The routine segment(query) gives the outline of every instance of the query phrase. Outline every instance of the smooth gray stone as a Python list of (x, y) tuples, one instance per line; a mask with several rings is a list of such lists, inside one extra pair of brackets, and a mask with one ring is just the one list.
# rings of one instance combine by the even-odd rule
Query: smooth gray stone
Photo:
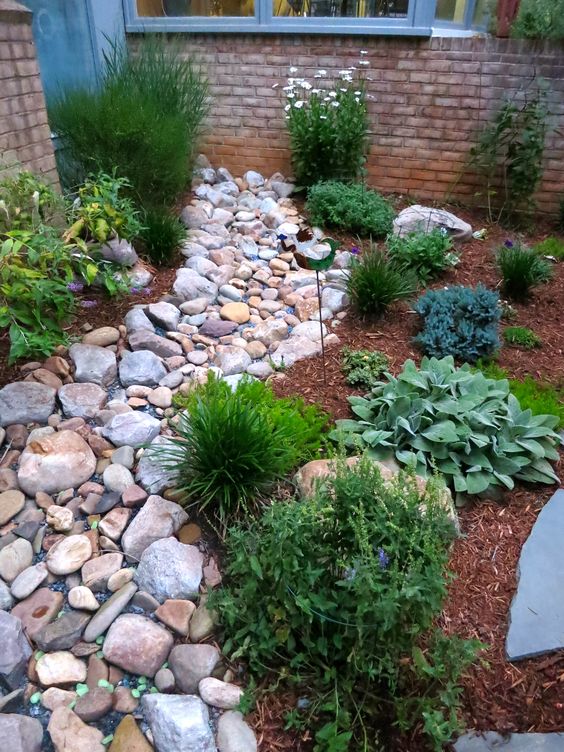
[(137, 591), (137, 586), (134, 582), (129, 582), (111, 596), (100, 608), (94, 615), (84, 631), (83, 640), (86, 642), (93, 642), (98, 637), (103, 634), (124, 609)]
[(73, 610), (65, 613), (59, 618), (41, 628), (34, 636), (34, 641), (40, 649), (46, 652), (65, 650), (72, 648), (76, 643), (80, 641), (82, 634), (92, 615), (82, 611), (77, 611)]
[(28, 660), (32, 654), (32, 649), (24, 633), (21, 620), (5, 611), (0, 611), (0, 680), (11, 689), (16, 689), (24, 679)]
[(513, 661), (564, 648), (564, 598), (562, 586), (564, 571), (564, 548), (562, 544), (564, 528), (564, 490), (559, 489), (541, 511), (528, 539), (523, 546), (517, 570), (518, 582), (517, 591), (510, 608), (508, 633), (506, 643), (506, 652), (509, 660)]
[(15, 424), (26, 424), (32, 422), (44, 424), (55, 408), (56, 390), (49, 386), (33, 382), (20, 381), (8, 384), (0, 390), (0, 427)]
[(544, 734), (536, 733), (514, 734), (504, 737), (495, 732), (485, 732), (482, 736), (474, 732), (469, 732), (458, 739), (454, 746), (455, 752), (564, 752), (564, 733), (550, 733)]
[(142, 707), (154, 738), (156, 749), (168, 752), (217, 752), (209, 722), (208, 709), (199, 697), (189, 695), (145, 694), (142, 699)]
[(43, 728), (39, 720), (18, 714), (0, 714), (0, 736), (3, 740), (3, 748), (12, 750), (10, 752), (40, 752), (41, 750), (43, 735)]

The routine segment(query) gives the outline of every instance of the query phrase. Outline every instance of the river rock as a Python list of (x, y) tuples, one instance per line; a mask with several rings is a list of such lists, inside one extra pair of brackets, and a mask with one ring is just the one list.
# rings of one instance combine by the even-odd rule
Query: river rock
[(225, 376), (229, 376), (237, 374), (243, 373), (252, 362), (250, 357), (244, 349), (239, 347), (219, 345), (216, 349), (216, 355), (214, 359), (214, 364), (220, 368)]
[(115, 731), (113, 740), (108, 752), (152, 752), (153, 749), (141, 731), (132, 715), (126, 715), (120, 722)]
[(0, 738), (4, 739), (6, 744), (9, 744), (10, 752), (41, 752), (43, 735), (43, 728), (41, 724), (37, 719), (18, 714), (6, 714), (0, 713)]
[(76, 571), (82, 567), (92, 554), (92, 545), (88, 536), (84, 534), (74, 535), (63, 538), (50, 548), (47, 554), (46, 561), (47, 566), (50, 572), (57, 575), (66, 575)]
[(5, 611), (0, 611), (0, 679), (7, 684), (10, 689), (15, 689), (20, 685), (25, 676), (27, 663), (32, 653), (30, 645), (24, 633), (22, 623), (18, 617)]
[(25, 496), (20, 490), (8, 490), (0, 493), (0, 527), (7, 523), (11, 519), (23, 509), (25, 502)]
[(14, 601), (10, 591), (10, 587), (0, 578), (0, 610), (8, 611), (12, 608)]
[(173, 537), (167, 537), (154, 542), (144, 550), (134, 578), (140, 589), (150, 593), (161, 603), (168, 599), (189, 599), (197, 596), (202, 576), (203, 556), (197, 547), (183, 544)]
[(162, 301), (148, 305), (145, 311), (149, 319), (158, 326), (167, 331), (175, 331), (179, 322), (180, 316), (181, 315), (179, 309), (175, 306), (169, 303)]
[(209, 724), (209, 717), (207, 707), (198, 697), (193, 696), (161, 694), (145, 694), (142, 699), (142, 706), (153, 736), (157, 752), (216, 752), (215, 742)]
[(174, 293), (179, 296), (185, 301), (192, 300), (198, 298), (205, 298), (211, 303), (215, 302), (218, 292), (218, 286), (206, 278), (199, 275), (196, 271), (186, 268), (177, 269), (176, 275), (176, 279), (173, 286)]
[(82, 568), (81, 574), (83, 585), (95, 592), (103, 592), (106, 588), (109, 577), (121, 568), (123, 561), (123, 554), (117, 552), (115, 553), (108, 553), (98, 557), (93, 558), (86, 562)]
[(33, 550), (31, 544), (26, 540), (22, 538), (18, 538), (4, 547), (0, 551), (0, 578), (6, 582), (11, 583), (27, 568), (31, 566), (33, 558)]
[(166, 629), (156, 624), (148, 618), (135, 614), (125, 614), (118, 617), (111, 626), (103, 644), (104, 657), (109, 662), (131, 673), (152, 677), (166, 661), (173, 644), (173, 637)]
[(71, 653), (66, 651), (57, 651), (59, 652), (47, 653), (40, 657), (36, 664), (36, 670), (40, 683), (45, 687), (49, 686), (71, 684), (84, 682), (86, 680), (87, 672), (86, 664)]
[(150, 443), (159, 433), (160, 429), (160, 421), (149, 414), (137, 411), (131, 411), (115, 415), (102, 430), (102, 435), (117, 446), (127, 445), (137, 447)]
[(420, 232), (428, 234), (437, 229), (443, 230), (456, 241), (469, 241), (472, 237), (472, 227), (467, 223), (448, 211), (416, 204), (402, 210), (393, 221), (393, 234), (402, 237), (414, 232)]
[(157, 436), (146, 449), (139, 461), (135, 477), (136, 482), (142, 486), (151, 494), (160, 494), (167, 488), (173, 486), (177, 473), (175, 469), (165, 466), (165, 457), (160, 452), (164, 451), (158, 447), (171, 447), (175, 446), (170, 440), (163, 436)]
[(152, 332), (148, 330), (139, 330), (129, 335), (129, 342), (130, 346), (133, 351), (149, 351), (160, 357), (165, 358), (182, 355), (182, 346), (176, 342)]
[(94, 615), (84, 631), (83, 638), (85, 642), (93, 642), (98, 637), (105, 632), (108, 628), (129, 603), (137, 590), (136, 583), (130, 582), (112, 595), (99, 609)]
[(119, 366), (119, 375), (121, 383), (125, 388), (133, 385), (156, 386), (158, 383), (167, 373), (166, 369), (159, 357), (149, 350), (138, 350), (135, 352), (124, 351)]
[(16, 599), (21, 600), (26, 598), (30, 595), (47, 579), (48, 571), (44, 562), (41, 562), (24, 570), (13, 581), (10, 589), (12, 594)]
[(198, 689), (199, 694), (206, 704), (225, 710), (231, 710), (238, 706), (243, 695), (243, 689), (233, 684), (211, 677), (206, 677), (199, 682)]
[(112, 694), (104, 687), (95, 686), (87, 694), (82, 696), (77, 699), (74, 711), (81, 720), (87, 723), (92, 723), (97, 721), (112, 711), (113, 701)]
[(74, 344), (69, 348), (69, 355), (75, 367), (74, 378), (76, 382), (93, 383), (103, 387), (107, 387), (116, 379), (117, 373), (117, 363), (115, 353), (108, 349), (94, 345)]
[(96, 468), (96, 458), (90, 447), (80, 435), (72, 431), (64, 430), (49, 435), (27, 445), (21, 456), (18, 471), (18, 482), (21, 489), (29, 496), (34, 496), (39, 491), (51, 494), (70, 488), (75, 488), (90, 479)]
[(48, 730), (56, 752), (106, 752), (106, 747), (101, 743), (105, 735), (97, 729), (82, 722), (74, 712), (67, 707), (61, 706), (55, 708), (49, 721)]
[(92, 419), (103, 406), (107, 399), (107, 393), (100, 385), (93, 383), (70, 383), (62, 386), (58, 392), (58, 397), (63, 409), (64, 414), (68, 417), (80, 417), (88, 419)]
[(72, 509), (53, 504), (48, 507), (46, 515), (46, 523), (57, 532), (67, 532), (71, 530), (74, 524), (74, 515)]
[(237, 324), (243, 324), (249, 321), (250, 317), (250, 312), (249, 307), (246, 303), (238, 302), (231, 302), (222, 306), (220, 313), (221, 318), (231, 322), (235, 322)]
[(73, 610), (65, 613), (59, 618), (41, 628), (34, 636), (34, 640), (38, 647), (45, 652), (65, 650), (69, 650), (80, 640), (85, 627), (90, 619), (90, 614), (82, 611), (75, 611)]
[[(134, 485), (134, 479), (129, 469), (122, 465), (113, 462), (103, 471), (103, 479), (105, 487), (109, 491), (114, 491), (121, 494), (128, 486)], [(126, 448), (131, 449), (131, 447)]]
[(104, 347), (115, 344), (119, 341), (120, 335), (119, 331), (117, 328), (109, 326), (105, 326), (93, 330), (84, 335), (82, 339), (82, 343)]
[(245, 722), (241, 713), (237, 711), (230, 710), (222, 714), (218, 721), (217, 744), (219, 752), (257, 752), (257, 743), (254, 733), (248, 724)]
[(188, 521), (188, 515), (179, 505), (156, 495), (151, 495), (147, 500), (137, 515), (129, 525), (122, 537), (121, 546), (126, 555), (139, 561), (145, 549), (156, 541), (173, 535)]
[(9, 384), (0, 389), (0, 427), (8, 426), (14, 424), (27, 424), (32, 422), (41, 424), (45, 424), (50, 415), (55, 411), (56, 390), (50, 386), (30, 381), (21, 381)]
[(72, 608), (81, 610), (92, 611), (98, 610), (100, 604), (99, 604), (91, 590), (85, 586), (77, 586), (70, 589), (68, 595), (69, 604)]
[(202, 644), (193, 645), (189, 644), (180, 644), (173, 648), (169, 657), (169, 665), (175, 677), (176, 684), (183, 693), (193, 694), (197, 691), (199, 683), (202, 679), (211, 675), (220, 658), (219, 650), (212, 645)]
[(37, 590), (29, 597), (19, 602), (12, 610), (12, 615), (18, 617), (21, 621), (26, 634), (31, 639), (46, 624), (53, 620), (57, 615), (63, 605), (64, 599), (62, 593), (52, 591), (45, 587)]
[(168, 599), (161, 605), (156, 610), (155, 614), (159, 620), (175, 632), (183, 636), (187, 637), (189, 633), (189, 629), (190, 619), (196, 607), (191, 601), (179, 599)]
[(310, 358), (318, 355), (321, 351), (321, 346), (320, 342), (314, 342), (309, 338), (302, 336), (292, 336), (289, 340), (282, 342), (270, 358), (276, 367), (283, 367), (288, 368), (295, 364), (298, 360)]

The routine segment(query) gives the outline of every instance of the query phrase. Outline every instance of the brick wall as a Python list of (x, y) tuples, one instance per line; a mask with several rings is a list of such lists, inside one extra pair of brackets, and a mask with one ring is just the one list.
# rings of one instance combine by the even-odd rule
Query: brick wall
[(0, 0), (0, 175), (23, 168), (45, 176), (50, 182), (57, 183), (58, 179), (43, 93), (31, 30), (31, 13), (13, 0)]
[(564, 46), (494, 38), (412, 38), (229, 34), (183, 36), (184, 49), (202, 61), (210, 77), (213, 103), (205, 152), (215, 164), (222, 164), (239, 173), (253, 167), (268, 174), (278, 170), (287, 174), (291, 172), (281, 90), (272, 88), (273, 83), (284, 85), (290, 64), (298, 68), (300, 76), (311, 76), (318, 67), (334, 72), (357, 63), (360, 49), (367, 50), (370, 64), (368, 91), (374, 96), (369, 105), (372, 127), (368, 172), (370, 184), (388, 192), (407, 193), (423, 199), (444, 200), (446, 195), (468, 202), (474, 199), (481, 182), (466, 169), (467, 154), (480, 129), (503, 100), (527, 86), (535, 74), (545, 78), (551, 90), (548, 97), (552, 130), (547, 138), (544, 179), (537, 198), (542, 211), (555, 212), (564, 193)]

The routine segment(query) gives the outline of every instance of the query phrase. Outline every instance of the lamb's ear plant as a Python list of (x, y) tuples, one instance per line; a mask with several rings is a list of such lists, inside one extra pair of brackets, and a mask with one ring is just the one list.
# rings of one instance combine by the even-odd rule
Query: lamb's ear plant
[(513, 489), (515, 480), (551, 484), (559, 481), (550, 462), (559, 459), (557, 448), (562, 441), (555, 431), (560, 419), (553, 415), (533, 415), (531, 410), (522, 410), (507, 381), (488, 379), (481, 373), (473, 372), (468, 363), (457, 369), (451, 356), (441, 359), (423, 358), (419, 369), (412, 360), (407, 360), (398, 378), (386, 373), (386, 380), (378, 382), (367, 397), (350, 397), (349, 401), (357, 420), (339, 420), (331, 436), (354, 451), (365, 450), (375, 459), (382, 459), (392, 455), (402, 465), (412, 467), (419, 475), (427, 476), (436, 470), (442, 473), (453, 491), (470, 494), (481, 494), (493, 485)]

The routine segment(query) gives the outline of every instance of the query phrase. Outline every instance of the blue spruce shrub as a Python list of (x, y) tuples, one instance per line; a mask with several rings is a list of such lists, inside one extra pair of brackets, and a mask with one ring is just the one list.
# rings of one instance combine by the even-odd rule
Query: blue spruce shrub
[(480, 358), (488, 356), (497, 350), (500, 345), (498, 330), (501, 313), (498, 294), (479, 284), (475, 290), (469, 287), (459, 286), (429, 291), (419, 298), (414, 307), (415, 311), (423, 318), (423, 328), (414, 340), (426, 355), (440, 358), (450, 355), (461, 361), (474, 362)]

